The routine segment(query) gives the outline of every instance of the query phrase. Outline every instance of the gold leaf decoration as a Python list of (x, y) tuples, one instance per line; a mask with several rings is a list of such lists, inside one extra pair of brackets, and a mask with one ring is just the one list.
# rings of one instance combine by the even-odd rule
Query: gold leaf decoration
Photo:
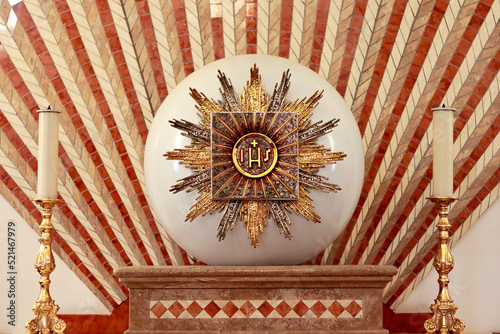
[(317, 174), (319, 169), (342, 160), (347, 156), (342, 152), (333, 152), (316, 142), (317, 138), (328, 134), (339, 123), (338, 119), (311, 124), (312, 113), (322, 97), (323, 91), (317, 91), (308, 98), (286, 102), (285, 96), (290, 86), (290, 72), (286, 71), (270, 96), (262, 85), (257, 65), (250, 69), (250, 78), (239, 97), (235, 92), (231, 80), (219, 70), (218, 77), (221, 84), (222, 101), (214, 101), (191, 87), (190, 93), (196, 104), (200, 125), (183, 120), (172, 120), (171, 125), (181, 131), (183, 135), (191, 139), (191, 145), (165, 153), (167, 160), (179, 160), (182, 165), (193, 170), (194, 174), (178, 181), (172, 188), (173, 192), (198, 190), (200, 194), (186, 216), (186, 221), (217, 212), (224, 212), (216, 235), (221, 242), (239, 219), (243, 221), (250, 243), (254, 247), (259, 246), (259, 235), (263, 233), (268, 221), (272, 217), (281, 233), (288, 239), (292, 237), (289, 214), (293, 212), (315, 223), (320, 223), (321, 217), (315, 213), (310, 188), (325, 192), (336, 192), (341, 189), (325, 177)]
[(244, 201), (241, 208), (241, 214), (243, 218), (244, 225), (247, 229), (247, 237), (251, 240), (251, 244), (254, 248), (259, 245), (259, 234), (263, 233), (264, 229), (264, 226), (267, 226), (267, 216), (268, 218), (267, 203), (264, 201), (258, 201), (251, 200), (247, 201)]

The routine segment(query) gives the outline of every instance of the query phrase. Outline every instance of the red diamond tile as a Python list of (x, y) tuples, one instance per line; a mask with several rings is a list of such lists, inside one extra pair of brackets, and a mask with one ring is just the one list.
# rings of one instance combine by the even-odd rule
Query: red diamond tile
[(346, 309), (337, 301), (335, 301), (328, 309), (335, 317), (336, 318)]
[(267, 317), (274, 309), (274, 307), (266, 301), (265, 301), (257, 308), (258, 310), (263, 316), (267, 318)]
[(318, 301), (312, 306), (310, 310), (318, 317), (320, 317), (327, 309), (323, 304), (322, 302)]
[(235, 313), (239, 310), (237, 306), (233, 303), (230, 300), (222, 309), (222, 311), (226, 313), (226, 315), (230, 318), (232, 318)]
[(193, 303), (186, 308), (187, 312), (193, 316), (194, 319), (203, 309), (199, 304), (194, 301), (193, 302)]
[(301, 301), (292, 309), (300, 316), (298, 317), (302, 317), (309, 309), (309, 307)]
[(283, 301), (276, 307), (276, 311), (283, 317), (284, 317), (291, 311), (291, 307), (284, 301)]
[(220, 308), (215, 302), (211, 301), (204, 309), (212, 318), (221, 310)]
[(167, 309), (177, 318), (178, 318), (183, 311), (184, 313), (185, 308), (177, 301), (176, 301)]
[(240, 311), (247, 317), (250, 317), (256, 310), (256, 308), (248, 301), (247, 301), (240, 307)]
[(157, 318), (159, 318), (165, 313), (167, 309), (162, 303), (158, 301), (154, 306), (150, 309)]
[(347, 311), (354, 317), (362, 310), (361, 306), (359, 306), (357, 302), (353, 300), (346, 308)]

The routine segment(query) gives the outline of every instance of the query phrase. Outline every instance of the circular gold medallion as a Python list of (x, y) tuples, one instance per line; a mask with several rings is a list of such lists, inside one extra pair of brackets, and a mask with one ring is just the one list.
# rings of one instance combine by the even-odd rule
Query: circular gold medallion
[(260, 178), (270, 173), (275, 166), (278, 158), (278, 152), (276, 146), (272, 140), (264, 134), (258, 133), (248, 133), (240, 138), (233, 147), (232, 156), (233, 162), (238, 171), (245, 176), (252, 178)]

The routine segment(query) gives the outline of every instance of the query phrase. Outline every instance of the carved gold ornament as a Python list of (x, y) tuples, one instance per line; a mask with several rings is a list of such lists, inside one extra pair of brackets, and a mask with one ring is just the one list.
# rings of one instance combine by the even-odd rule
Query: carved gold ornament
[(255, 248), (259, 243), (259, 237), (271, 216), (282, 234), (288, 239), (292, 237), (289, 214), (293, 212), (317, 224), (322, 220), (314, 211), (310, 188), (326, 192), (337, 192), (340, 188), (318, 173), (319, 169), (342, 160), (346, 155), (342, 152), (333, 152), (317, 143), (317, 139), (327, 134), (338, 125), (339, 119), (313, 123), (310, 118), (323, 93), (316, 91), (310, 98), (286, 102), (285, 97), (290, 85), (290, 71), (284, 72), (280, 83), (276, 85), (270, 97), (262, 85), (258, 69), (255, 65), (250, 71), (250, 80), (245, 86), (241, 95), (237, 96), (230, 80), (220, 70), (218, 76), (221, 86), (222, 101), (216, 101), (191, 88), (189, 93), (195, 101), (200, 123), (196, 124), (183, 120), (170, 121), (172, 126), (182, 131), (183, 135), (191, 139), (191, 145), (168, 152), (164, 156), (169, 160), (180, 160), (180, 164), (193, 170), (194, 174), (180, 180), (170, 189), (175, 193), (185, 190), (199, 192), (196, 202), (186, 216), (186, 221), (192, 221), (200, 215), (224, 212), (218, 227), (219, 241), (224, 239), (229, 229), (233, 228), (239, 218), (247, 229), (247, 236)]

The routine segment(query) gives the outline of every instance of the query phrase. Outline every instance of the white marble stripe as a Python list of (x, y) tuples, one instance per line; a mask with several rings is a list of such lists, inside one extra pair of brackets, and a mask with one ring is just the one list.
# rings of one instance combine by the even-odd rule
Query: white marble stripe
[(369, 118), (369, 122), (362, 139), (365, 152), (370, 145), (374, 131), (379, 120), (384, 107), (384, 105), (398, 69), (402, 62), (402, 58), (403, 50), (400, 50), (408, 41), (413, 23), (415, 19), (416, 12), (411, 10), (412, 4), (418, 6), (421, 4), (421, 0), (410, 0), (405, 9), (398, 33), (384, 73), (378, 93), (371, 113)]
[(257, 8), (257, 54), (262, 54), (267, 55), (269, 51), (268, 49), (269, 33), (269, 20), (270, 6), (270, 2), (266, 1), (257, 2), (258, 7)]
[[(472, 115), (469, 119), (465, 127), (462, 131), (461, 134), (454, 144), (454, 160), (456, 157), (466, 144), (470, 134), (473, 134), (479, 123), (479, 121), (482, 117), (477, 118), (476, 115)], [(494, 108), (492, 98), (483, 98), (475, 109), (475, 113), (483, 116), (490, 108)], [(494, 81), (498, 83), (490, 85), (484, 96), (493, 96), (497, 98), (499, 93), (498, 88), (498, 84), (500, 81), (500, 73), (498, 73)], [(391, 249), (395, 249), (406, 232), (406, 228), (402, 228), (391, 244)], [(415, 217), (425, 203), (425, 201), (419, 201), (413, 210), (410, 217)], [(388, 251), (384, 257), (384, 263), (390, 262), (391, 255)], [(432, 123), (427, 132), (426, 137), (432, 138)], [(420, 146), (429, 145), (429, 140), (421, 142)], [(404, 226), (408, 226), (413, 222), (409, 219), (405, 222)], [(426, 188), (426, 192), (430, 194), (430, 185)], [(463, 136), (467, 138), (460, 138)], [(473, 139), (476, 136), (472, 136)]]
[[(16, 28), (16, 40), (13, 39), (13, 33), (8, 29), (2, 30), (2, 42), (6, 42), (5, 48), (8, 54), (12, 51), (14, 52), (13, 62), (18, 66), (18, 63), (25, 63), (18, 68), (27, 68), (27, 70), (21, 70), (20, 73), (29, 89), (36, 92), (39, 87), (42, 87), (43, 94), (39, 95), (33, 95), (38, 105), (45, 106), (52, 104), (53, 107), (62, 106), (52, 85), (42, 85), (47, 79), (45, 72), (41, 71), (38, 77), (33, 76), (37, 68), (43, 67), (39, 60), (36, 56), (30, 43), (27, 43), (27, 37), (24, 33), (19, 35), (20, 28)], [(83, 161), (92, 164), (86, 152), (81, 150), (77, 152), (66, 132), (66, 128), (63, 125), (60, 130), (60, 141), (88, 189), (101, 210), (107, 217), (109, 223), (132, 261), (138, 264), (128, 244), (121, 233), (108, 208), (108, 204), (104, 203), (101, 197), (102, 195), (95, 185), (95, 178), (89, 174), (88, 170), (95, 170), (95, 166), (91, 165), (86, 165)], [(37, 144), (32, 140), (25, 136), (21, 136), (24, 142), (30, 149), (33, 155), (37, 156)], [(31, 127), (23, 126), (16, 130), (22, 135)], [(72, 123), (68, 123), (69, 131), (74, 131)], [(45, 96), (53, 96), (54, 98), (50, 103)], [(73, 136), (74, 140), (78, 142), (82, 140), (77, 136)], [(19, 43), (24, 43), (22, 48)], [(11, 25), (10, 29), (16, 25)]]
[[(341, 2), (335, 0), (331, 0), (330, 3), (329, 12), (327, 22), (327, 26), (323, 46), (323, 50), (320, 63), (320, 67), (319, 74), (326, 79), (328, 75), (330, 69), (333, 52), (338, 25), (340, 18), (340, 10)], [(326, 262), (327, 256), (324, 256)], [(329, 255), (326, 252), (325, 255)]]
[[(155, 218), (155, 221), (162, 239), (166, 247), (169, 256), (171, 261), (174, 266), (184, 265), (183, 259), (181, 254), (180, 249), (176, 242), (169, 236), (165, 229), (163, 225), (159, 220)], [(152, 209), (153, 215), (154, 216), (156, 215)], [(148, 203), (150, 203), (149, 199), (147, 197)]]
[(157, 46), (158, 46), (159, 54), (164, 76), (168, 90), (170, 93), (177, 84), (174, 73), (172, 59), (170, 54), (171, 50), (167, 40), (168, 34), (165, 27), (165, 21), (162, 9), (166, 2), (159, 0), (148, 0), (148, 4), (150, 8), (150, 12), (155, 33)]
[[(162, 64), (163, 72), (166, 82), (168, 91), (171, 92), (177, 84), (174, 72), (170, 46), (167, 40), (168, 32), (166, 31), (165, 20), (163, 16), (163, 9), (166, 4), (166, 0), (148, 0), (151, 15), (157, 43), (159, 51), (160, 60)], [(155, 222), (173, 265), (182, 265), (183, 262), (179, 247), (169, 236), (161, 223), (156, 219), (154, 211), (152, 211), (153, 215), (155, 218)], [(150, 202), (149, 195), (147, 191), (144, 194), (149, 204)], [(141, 181), (141, 185), (143, 189), (146, 189), (146, 185)]]
[[(101, 48), (107, 56), (106, 63), (103, 60), (103, 56), (98, 47), (99, 43), (99, 35), (94, 35), (104, 33), (99, 17), (91, 28), (84, 6), (87, 6), (89, 0), (68, 0), (67, 2), (81, 35), (83, 43), (93, 67), (101, 89), (106, 99), (106, 101), (113, 115), (127, 152), (139, 180), (141, 184), (145, 184), (144, 173), (140, 158), (144, 153), (144, 145), (135, 145), (134, 143), (141, 138), (132, 138), (131, 133), (138, 133), (138, 129), (132, 129), (137, 126), (133, 122), (130, 129), (127, 125), (124, 113), (130, 113), (131, 111), (127, 99), (117, 100), (117, 96), (120, 90), (124, 90), (120, 81), (116, 79), (114, 70), (109, 71), (108, 68), (114, 69), (116, 65), (109, 49), (109, 45), (106, 42)], [(97, 11), (96, 5), (92, 3), (92, 10)], [(96, 24), (100, 28), (96, 30)], [(135, 150), (138, 146), (139, 151)]]
[[(129, 212), (135, 212), (136, 210), (122, 181), (126, 181), (119, 176), (118, 170), (122, 164), (121, 160), (106, 149), (106, 139), (102, 136), (107, 134), (100, 130), (95, 123), (91, 112), (100, 112), (94, 109), (98, 108), (93, 95), (84, 94), (85, 89), (91, 90), (86, 82), (80, 87), (78, 87), (69, 67), (65, 60), (65, 56), (67, 52), (74, 52), (72, 48), (68, 46), (64, 55), (61, 49), (62, 45), (59, 45), (59, 40), (56, 36), (52, 27), (46, 23), (50, 13), (45, 13), (40, 4), (37, 0), (33, 0), (33, 2), (26, 2), (26, 6), (32, 17), (44, 41), (65, 86), (89, 134), (93, 141), (106, 168), (121, 199)], [(136, 215), (130, 215), (154, 263), (159, 264), (158, 259), (152, 249), (143, 227)], [(53, 24), (62, 24), (59, 17), (53, 20)], [(94, 182), (94, 180), (87, 180), (88, 184)], [(81, 67), (78, 74), (83, 75)], [(84, 97), (88, 98), (87, 102)]]
[(143, 82), (141, 72), (134, 47), (134, 42), (132, 41), (129, 29), (129, 24), (125, 16), (121, 0), (110, 0), (108, 3), (110, 8), (122, 49), (136, 93), (144, 115), (147, 128), (149, 129), (153, 118), (153, 110), (151, 110), (145, 83)]
[(204, 64), (203, 55), (201, 34), (200, 23), (200, 19), (198, 13), (198, 7), (197, 0), (185, 0), (185, 6), (187, 22), (188, 27), (191, 50), (195, 70), (203, 66)]
[[(425, 155), (429, 155), (428, 149), (431, 140), (430, 136), (433, 128), (429, 127), (416, 152), (410, 163), (409, 167), (397, 189), (395, 194), (381, 220), (381, 222), (389, 222), (389, 217), (398, 201), (401, 194), (405, 192), (409, 182), (414, 174), (416, 165), (421, 158)], [(468, 52), (466, 59), (461, 65), (459, 69), (460, 75), (456, 75), (444, 97), (444, 104), (450, 106), (454, 106), (457, 97), (467, 78), (471, 75), (472, 66), (476, 61), (480, 55), (472, 52)], [(462, 131), (457, 139), (458, 144), (455, 145), (454, 158), (456, 157), (465, 144), (469, 137), (469, 134), (473, 132), (481, 118), (475, 117), (471, 117), (468, 122), (466, 128)], [(485, 95), (486, 97), (481, 100), (481, 105), (476, 110), (478, 114), (483, 114), (488, 109), (492, 102), (498, 89), (490, 87), (496, 85), (491, 85)], [(369, 246), (365, 250), (363, 254), (363, 259), (365, 259), (368, 253), (372, 250), (375, 240), (381, 232), (382, 224), (379, 225), (370, 239)], [(473, 42), (471, 48), (481, 49), (482, 48), (480, 39), (476, 38)], [(478, 34), (488, 34), (486, 25), (482, 25)], [(493, 13), (491, 10), (487, 17), (493, 17)], [(500, 78), (497, 74), (496, 81), (498, 82)], [(396, 135), (401, 134), (398, 131)]]
[[(429, 80), (431, 73), (430, 71), (434, 70), (437, 60), (443, 49), (444, 45), (440, 38), (435, 38), (430, 48), (429, 53), (424, 62), (424, 65), (419, 73), (418, 77), (403, 111), (402, 120), (411, 118), (416, 109), (423, 91)], [(384, 179), (388, 177), (387, 172), (387, 168), (394, 162), (393, 157), (400, 143), (401, 138), (397, 136), (392, 136), (391, 140), (380, 167), (377, 172), (376, 178), (370, 190), (368, 198), (364, 203), (363, 208), (356, 222), (355, 230), (359, 230), (365, 222), (365, 218), (376, 196), (379, 196), (378, 192), (380, 184)], [(353, 244), (359, 233), (352, 233), (339, 263), (345, 265), (346, 257), (350, 252)], [(441, 21), (436, 35), (448, 36), (452, 27), (447, 24), (445, 19)], [(396, 132), (405, 133), (409, 122), (400, 121), (397, 125)], [(444, 16), (451, 15), (452, 11), (448, 8)], [(465, 0), (460, 1), (462, 4)]]
[(375, 28), (376, 22), (377, 12), (381, 4), (381, 0), (376, 0), (374, 1), (368, 1), (359, 38), (357, 46), (355, 51), (354, 58), (349, 77), (346, 92), (344, 98), (348, 106), (352, 109), (354, 99), (361, 77), (364, 64), (370, 45), (372, 34)]
[(305, 5), (304, 1), (293, 1), (292, 25), (290, 41), (290, 46), (289, 59), (298, 63), (300, 59), (300, 54), (303, 34), (304, 26), (303, 28), (304, 22)]
[[(67, 204), (78, 219), (87, 229), (91, 233), (96, 234), (94, 227), (88, 222), (88, 218), (84, 215), (79, 206), (75, 201), (75, 196), (79, 199), (79, 192), (75, 193), (69, 190), (73, 188), (73, 183), (64, 182), (64, 180), (59, 180), (59, 192)], [(26, 131), (29, 127), (22, 123), (20, 116), (20, 110), (15, 110), (12, 105), (13, 101), (9, 101), (2, 91), (0, 94), (0, 109), (18, 134)], [(29, 115), (23, 119), (31, 122), (33, 129), (36, 125), (34, 119), (21, 101), (17, 93), (13, 93), (10, 97), (16, 99), (15, 104), (21, 106), (24, 114)], [(103, 254), (106, 259), (112, 266), (117, 267), (118, 263), (104, 246), (102, 242), (95, 243), (100, 245), (99, 249)], [(36, 149), (31, 152), (37, 158), (37, 149), (38, 145), (34, 137), (31, 133), (30, 135), (21, 137), (24, 143), (27, 147), (36, 145)], [(19, 185), (23, 178), (18, 169), (12, 169), (9, 173)], [(23, 188), (23, 190), (31, 198), (35, 198), (37, 193), (31, 193), (35, 186), (32, 185), (33, 189), (29, 188)], [(66, 137), (65, 129), (60, 128), (60, 137)], [(30, 174), (30, 168), (26, 166), (26, 172)], [(98, 239), (94, 241), (100, 241), (100, 237)], [(8, 164), (2, 164), (4, 167)], [(11, 152), (15, 152), (14, 148)]]
[(234, 1), (221, 1), (222, 12), (223, 30), (224, 45), (225, 57), (227, 57), (236, 55), (235, 28), (235, 21), (234, 17), (235, 13), (235, 6)]

